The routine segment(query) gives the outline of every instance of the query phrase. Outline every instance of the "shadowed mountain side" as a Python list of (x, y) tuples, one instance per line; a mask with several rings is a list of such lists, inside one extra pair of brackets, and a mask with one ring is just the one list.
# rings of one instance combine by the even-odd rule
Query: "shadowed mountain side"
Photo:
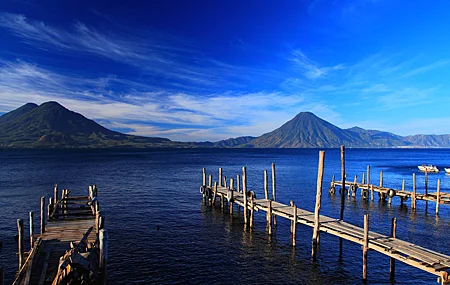
[(246, 147), (248, 143), (255, 139), (256, 139), (256, 137), (248, 136), (244, 136), (242, 137), (232, 138), (225, 140), (219, 141), (213, 144), (214, 147), (224, 148), (229, 147)]
[(29, 103), (0, 117), (0, 146), (25, 147), (104, 147), (137, 147), (158, 146), (172, 143), (169, 139), (144, 137), (127, 135), (107, 129), (92, 120), (86, 118), (80, 114), (67, 109), (56, 102), (46, 102), (39, 106)]

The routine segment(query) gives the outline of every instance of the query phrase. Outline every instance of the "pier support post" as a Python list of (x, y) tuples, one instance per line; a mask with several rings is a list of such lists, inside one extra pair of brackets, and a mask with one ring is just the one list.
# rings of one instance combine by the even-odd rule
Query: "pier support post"
[(293, 202), (293, 216), (292, 233), (292, 246), (295, 247), (296, 245), (296, 236), (297, 218), (297, 207)]
[[(232, 197), (230, 198), (233, 198), (234, 194), (234, 179), (232, 178), (230, 178), (230, 190), (228, 190), (232, 193), (230, 193)], [(229, 199), (229, 212), (231, 216), (233, 213), (233, 199)]]
[(342, 184), (341, 191), (341, 203), (340, 216), (340, 220), (342, 221), (344, 217), (345, 197), (345, 153), (345, 147), (343, 144), (340, 149), (341, 159), (341, 180)]
[(24, 258), (24, 224), (22, 219), (18, 219), (17, 221), (18, 231), (18, 262), (19, 272), (22, 267), (24, 263), (25, 259)]
[(247, 204), (248, 206), (247, 197), (247, 180), (246, 169), (245, 165), (242, 169), (243, 173), (242, 175), (243, 185), (243, 189), (244, 211), (244, 224), (247, 225), (248, 221), (248, 209)]
[(218, 182), (214, 182), (213, 198), (212, 202), (212, 206), (215, 206), (217, 195)]
[(367, 166), (367, 182), (368, 188), (369, 190), (370, 180), (370, 166), (371, 165)]
[(223, 186), (226, 187), (227, 187), (227, 177), (225, 176), (223, 176)]
[(425, 171), (425, 195), (428, 195), (428, 171)]
[(209, 179), (208, 183), (209, 187), (212, 187), (212, 182), (213, 178), (212, 175), (209, 175)]
[[(390, 279), (393, 280), (394, 280), (395, 276), (395, 259), (391, 257), (390, 260)], [(397, 222), (396, 218), (392, 218), (391, 229), (391, 236), (392, 238), (396, 238), (396, 234)]]
[(315, 210), (314, 214), (315, 214), (313, 234), (312, 241), (312, 256), (313, 260), (315, 260), (317, 251), (317, 247), (319, 246), (320, 238), (320, 210), (321, 206), (322, 186), (323, 180), (324, 162), (325, 152), (320, 150), (319, 155), (319, 163), (317, 181), (317, 186), (316, 199)]
[(34, 246), (34, 215), (33, 211), (30, 211), (29, 214), (29, 222), (30, 240), (30, 248), (31, 250)]
[(40, 232), (41, 234), (45, 233), (45, 196), (41, 197), (40, 210)]
[(250, 228), (253, 228), (254, 222), (254, 199), (252, 196), (250, 199)]
[(53, 200), (56, 204), (58, 200), (58, 186), (56, 183), (54, 186), (54, 198), (53, 196), (54, 200)]
[(380, 187), (383, 187), (383, 172), (381, 169), (380, 174)]
[(239, 175), (237, 175), (236, 183), (237, 185), (237, 190), (240, 194), (241, 192), (241, 176)]
[(365, 182), (365, 174), (363, 171), (362, 176), (361, 182), (362, 180), (361, 184), (363, 184), (364, 186)]
[(416, 209), (416, 175), (417, 174), (413, 173), (413, 190), (411, 202), (411, 208)]
[(268, 234), (271, 235), (272, 235), (272, 200), (269, 200), (268, 203), (268, 208), (267, 210), (269, 219), (268, 220)]
[(371, 199), (373, 202), (374, 198), (374, 191), (375, 193), (374, 189), (373, 184), (370, 185), (371, 195)]
[(202, 185), (204, 186), (208, 185), (205, 183), (207, 183), (206, 168), (203, 168), (202, 171)]
[(440, 214), (439, 213), (440, 197), (440, 189), (441, 181), (442, 180), (438, 179), (437, 186), (437, 190), (436, 205), (436, 215)]
[(367, 261), (369, 246), (368, 247), (369, 239), (369, 214), (365, 214), (364, 217), (364, 230), (363, 249), (363, 280), (367, 280)]
[(266, 170), (264, 170), (264, 189), (265, 199), (268, 200), (269, 198), (268, 181), (268, 171)]
[(219, 186), (223, 186), (223, 173), (222, 168), (219, 168)]
[[(272, 163), (272, 200), (275, 201), (276, 201), (276, 174), (275, 163)], [(276, 216), (274, 216), (273, 219), (273, 224), (276, 225), (277, 223)]]
[(102, 228), (99, 232), (99, 249), (100, 253), (99, 260), (99, 266), (105, 277), (108, 254), (108, 235), (106, 230)]

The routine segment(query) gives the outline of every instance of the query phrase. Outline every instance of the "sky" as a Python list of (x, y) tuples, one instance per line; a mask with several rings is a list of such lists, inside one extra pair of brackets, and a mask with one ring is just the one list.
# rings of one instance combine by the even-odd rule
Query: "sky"
[(164, 137), (179, 141), (214, 141), (247, 135), (258, 136), (276, 129), (300, 112), (309, 111), (341, 128), (359, 127), (387, 131), (402, 135), (427, 134), (450, 134), (450, 1), (370, 0), (292, 0), (162, 1), (49, 1), (1, 0), (0, 5), (0, 115), (13, 110), (28, 102), (40, 104), (47, 101), (56, 101), (72, 111), (78, 112), (110, 129), (136, 135)]

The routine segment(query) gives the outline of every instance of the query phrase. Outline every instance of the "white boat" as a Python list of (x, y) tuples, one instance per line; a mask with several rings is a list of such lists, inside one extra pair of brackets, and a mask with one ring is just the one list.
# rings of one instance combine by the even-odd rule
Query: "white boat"
[[(422, 166), (418, 166), (419, 170), (425, 172), (432, 172), (436, 173), (440, 171), (439, 170), (436, 166), (430, 165), (420, 165)], [(450, 172), (450, 167), (449, 170)]]
[(450, 168), (444, 168), (445, 172), (449, 174), (450, 174)]

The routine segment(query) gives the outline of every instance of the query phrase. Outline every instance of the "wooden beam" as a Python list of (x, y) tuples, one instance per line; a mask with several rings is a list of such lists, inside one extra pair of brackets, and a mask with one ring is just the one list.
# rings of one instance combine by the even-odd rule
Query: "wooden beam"
[(324, 164), (325, 152), (320, 150), (319, 155), (319, 161), (317, 181), (316, 198), (315, 210), (314, 215), (314, 227), (312, 241), (312, 258), (315, 259), (316, 257), (317, 248), (319, 244), (320, 239), (319, 234), (320, 236), (320, 210), (321, 206), (322, 186), (323, 180)]

